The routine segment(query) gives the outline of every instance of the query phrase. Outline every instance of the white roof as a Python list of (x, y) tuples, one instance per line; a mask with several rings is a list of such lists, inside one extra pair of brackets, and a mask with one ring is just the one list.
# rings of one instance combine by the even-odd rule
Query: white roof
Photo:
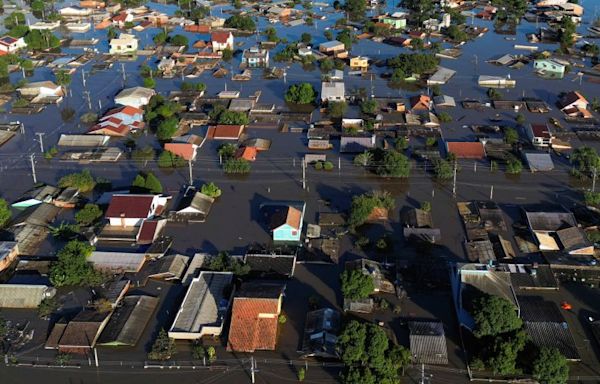
[(117, 270), (125, 272), (137, 272), (145, 260), (145, 253), (112, 252), (94, 251), (88, 259), (94, 266), (95, 268), (102, 269)]

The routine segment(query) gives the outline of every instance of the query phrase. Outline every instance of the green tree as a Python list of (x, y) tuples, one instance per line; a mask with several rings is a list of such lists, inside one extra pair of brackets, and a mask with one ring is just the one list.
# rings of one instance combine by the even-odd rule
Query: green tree
[(47, 30), (32, 30), (25, 35), (24, 39), (27, 44), (29, 49), (36, 50), (43, 50), (51, 48), (56, 48), (60, 46), (60, 40), (51, 32)]
[(9, 222), (11, 218), (12, 215), (11, 210), (9, 205), (5, 199), (0, 198), (0, 229), (4, 228)]
[(89, 170), (84, 170), (79, 173), (74, 173), (64, 176), (60, 180), (59, 178), (58, 186), (62, 188), (71, 187), (79, 189), (79, 191), (85, 193), (93, 190), (96, 184), (96, 183)]
[(562, 48), (566, 48), (571, 47), (574, 43), (574, 38), (576, 31), (576, 25), (573, 21), (570, 16), (563, 16), (560, 22), (559, 37), (559, 41)]
[(344, 7), (351, 19), (355, 21), (364, 19), (366, 12), (366, 2), (362, 0), (346, 0)]
[(387, 60), (387, 65), (395, 70), (400, 70), (402, 74), (408, 75), (414, 73), (421, 74), (427, 72), (434, 71), (439, 63), (439, 59), (432, 53), (401, 53), (395, 57)]
[(333, 40), (334, 36), (332, 31), (330, 30), (326, 30), (324, 33), (325, 38), (329, 41)]
[(235, 154), (237, 148), (234, 144), (230, 143), (227, 143), (223, 144), (219, 147), (218, 152), (219, 156), (223, 158), (224, 159), (232, 158)]
[(503, 94), (498, 90), (494, 88), (489, 88), (487, 91), (487, 96), (493, 101), (502, 100), (503, 96)]
[(270, 42), (275, 42), (275, 43), (280, 41), (279, 37), (277, 36), (277, 32), (275, 28), (273, 27), (268, 27), (264, 32), (264, 33), (267, 37), (267, 40)]
[(154, 194), (159, 194), (163, 192), (163, 187), (160, 181), (152, 172), (148, 172), (145, 179), (145, 189)]
[(584, 200), (586, 205), (591, 206), (600, 206), (600, 192), (585, 191), (584, 196)]
[(442, 159), (438, 159), (434, 161), (434, 171), (435, 177), (439, 180), (447, 180), (453, 178), (454, 172), (454, 166), (447, 160)]
[(56, 82), (57, 84), (63, 86), (69, 86), (72, 80), (71, 75), (65, 70), (60, 70), (55, 73)]
[(360, 108), (362, 113), (370, 115), (375, 115), (378, 111), (378, 102), (372, 99), (370, 99), (364, 101), (360, 103)]
[(228, 110), (224, 110), (219, 116), (218, 121), (219, 124), (236, 125), (245, 125), (249, 124), (249, 119), (246, 113)]
[(107, 29), (107, 39), (110, 40), (117, 38), (118, 34), (118, 30), (114, 27), (113, 28), (112, 26)]
[(148, 353), (148, 358), (151, 360), (161, 360), (163, 361), (168, 360), (176, 353), (175, 343), (174, 339), (169, 338), (168, 333), (164, 329), (160, 329), (159, 333), (152, 346), (151, 352)]
[(474, 333), (477, 337), (490, 336), (496, 336), (503, 333), (514, 331), (522, 327), (522, 321), (517, 314), (516, 309), (512, 303), (506, 299), (501, 297), (487, 294), (483, 294), (482, 296), (474, 300), (473, 307), (473, 317), (476, 324), (476, 330)]
[(145, 176), (142, 174), (138, 174), (134, 179), (130, 188), (130, 192), (135, 193), (137, 193), (146, 192), (145, 187)]
[(309, 33), (302, 33), (301, 37), (301, 41), (306, 44), (310, 44), (312, 40), (312, 35)]
[(144, 162), (153, 160), (155, 155), (155, 149), (150, 146), (144, 146), (146, 147), (136, 149), (132, 152), (131, 156), (132, 160), (140, 162)]
[(524, 125), (526, 123), (526, 119), (524, 115), (519, 113), (519, 114), (516, 115), (515, 120), (519, 125)]
[(356, 39), (354, 35), (354, 33), (347, 29), (344, 29), (338, 33), (337, 38), (338, 41), (344, 44), (346, 50), (350, 50), (352, 46)]
[(516, 366), (518, 354), (524, 349), (527, 337), (524, 331), (519, 331), (514, 334), (508, 335), (497, 336), (494, 341), (489, 359), (487, 363), (489, 367), (491, 367), (495, 374), (514, 374), (518, 372)]
[(374, 287), (373, 278), (369, 275), (365, 274), (358, 270), (352, 270), (350, 271), (346, 270), (341, 275), (341, 290), (345, 299), (356, 300), (366, 298), (374, 292)]
[(533, 377), (542, 384), (563, 384), (567, 383), (569, 375), (569, 370), (568, 363), (565, 357), (561, 354), (559, 350), (555, 348), (542, 348), (539, 353), (533, 364)]
[(393, 209), (395, 205), (395, 202), (392, 196), (388, 192), (382, 191), (384, 192), (373, 192), (360, 195), (353, 197), (351, 205), (350, 217), (348, 223), (351, 228), (355, 228), (365, 223), (375, 208), (381, 208), (389, 210)]
[(187, 48), (189, 41), (187, 37), (183, 35), (179, 34), (178, 34), (169, 38), (169, 42), (171, 45), (178, 46), (183, 46)]
[(313, 86), (309, 83), (301, 83), (299, 84), (294, 84), (289, 87), (285, 95), (286, 102), (294, 104), (300, 104), (304, 105), (314, 103), (316, 96), (316, 92)]
[(201, 188), (201, 193), (202, 193), (213, 198), (217, 198), (221, 196), (222, 192), (220, 188), (215, 184), (211, 182), (209, 183), (203, 184)]
[(578, 171), (585, 172), (591, 172), (595, 169), (600, 168), (600, 157), (595, 149), (591, 147), (587, 146), (582, 146), (575, 149), (571, 157), (571, 162), (578, 165)]
[(512, 155), (511, 155), (507, 157), (506, 162), (506, 173), (516, 175), (521, 173), (523, 168), (523, 165), (520, 159)]
[(516, 144), (519, 140), (519, 135), (516, 129), (510, 127), (505, 129), (504, 134), (504, 140), (507, 144), (512, 145)]
[(420, 209), (426, 212), (431, 212), (432, 208), (432, 206), (431, 202), (427, 201), (422, 201), (420, 205)]
[(229, 158), (224, 162), (223, 167), (224, 172), (228, 174), (246, 174), (250, 172), (251, 167), (250, 162), (242, 158)]
[(162, 31), (161, 31), (153, 37), (153, 42), (157, 45), (161, 45), (166, 43), (168, 39), (168, 35), (166, 32)]
[(233, 52), (230, 48), (226, 48), (222, 50), (222, 59), (225, 61), (230, 61), (233, 57)]
[(9, 30), (13, 28), (18, 25), (25, 25), (26, 21), (25, 14), (21, 12), (14, 12), (4, 18), (4, 24), (6, 29)]
[(87, 260), (94, 250), (93, 246), (86, 242), (74, 240), (67, 243), (58, 253), (58, 258), (57, 262), (53, 263), (50, 268), (50, 280), (54, 286), (58, 287), (67, 286), (81, 286), (98, 284), (101, 280), (101, 275), (94, 270), (92, 266)]
[(158, 164), (159, 168), (179, 168), (184, 166), (188, 163), (183, 158), (169, 151), (164, 150), (159, 156), (158, 160)]
[(468, 36), (466, 32), (462, 29), (456, 25), (452, 24), (454, 25), (450, 25), (446, 30), (446, 33), (450, 39), (456, 42), (463, 42), (467, 40)]
[(143, 78), (143, 86), (146, 88), (150, 88), (152, 89), (156, 87), (156, 81), (152, 78), (147, 77), (149, 78)]
[(452, 115), (451, 115), (447, 112), (442, 112), (438, 113), (438, 118), (440, 122), (445, 123), (451, 122), (453, 120)]
[(206, 84), (204, 83), (194, 83), (185, 81), (181, 83), (180, 88), (183, 91), (196, 91), (201, 92), (206, 90)]
[(331, 117), (337, 118), (341, 118), (344, 114), (346, 111), (348, 107), (347, 103), (345, 101), (342, 101), (338, 102), (329, 102), (328, 105), (328, 112)]
[(178, 129), (179, 121), (176, 117), (171, 117), (162, 121), (159, 125), (157, 129), (156, 135), (159, 140), (166, 140), (171, 139)]
[(75, 214), (75, 219), (78, 224), (82, 226), (88, 226), (94, 223), (103, 216), (103, 213), (99, 206), (95, 204), (88, 203), (80, 210)]
[(366, 151), (357, 155), (356, 155), (353, 161), (354, 165), (359, 166), (366, 167), (370, 165), (373, 160), (373, 155), (370, 151)]
[(242, 14), (237, 14), (232, 16), (225, 20), (224, 26), (228, 28), (234, 28), (245, 31), (255, 31), (256, 27), (255, 23), (251, 16), (241, 15)]
[(226, 252), (219, 252), (218, 254), (210, 259), (206, 268), (213, 271), (218, 271), (225, 272), (223, 271), (231, 272), (238, 276), (242, 276), (247, 275), (250, 271), (250, 266), (244, 263), (238, 259), (232, 257)]
[(410, 174), (411, 166), (410, 160), (405, 155), (394, 150), (387, 150), (384, 156), (382, 164), (377, 168), (377, 173), (382, 176), (391, 177), (408, 178)]
[(327, 57), (320, 62), (320, 67), (321, 71), (326, 72), (333, 70), (334, 66), (334, 62), (331, 58)]

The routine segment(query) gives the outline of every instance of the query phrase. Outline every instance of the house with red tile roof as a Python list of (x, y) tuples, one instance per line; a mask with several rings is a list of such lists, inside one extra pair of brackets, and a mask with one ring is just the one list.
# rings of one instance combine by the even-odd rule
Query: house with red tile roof
[(419, 95), (410, 98), (411, 110), (411, 111), (416, 112), (428, 112), (431, 108), (431, 99), (429, 96), (425, 95)]
[(169, 197), (160, 195), (126, 194), (115, 194), (112, 198), (105, 215), (111, 226), (124, 227), (131, 227), (140, 226), (145, 220), (162, 214), (168, 201)]
[(131, 106), (123, 106), (121, 107), (115, 108), (108, 111), (100, 120), (101, 121), (111, 118), (116, 118), (120, 119), (123, 123), (128, 125), (132, 124), (136, 122), (143, 122), (143, 116), (144, 112), (142, 109)]
[(169, 152), (186, 160), (191, 161), (195, 159), (197, 152), (198, 146), (190, 143), (165, 143), (164, 150)]
[(559, 100), (558, 104), (562, 112), (571, 117), (576, 117), (591, 118), (592, 116), (591, 112), (587, 109), (589, 103), (585, 97), (579, 92), (575, 91), (571, 91), (563, 95)]
[(255, 147), (242, 146), (236, 150), (235, 157), (236, 158), (241, 158), (252, 162), (256, 160), (258, 149)]
[(537, 147), (550, 147), (554, 138), (550, 129), (546, 123), (531, 123), (527, 128), (527, 135), (531, 141), (532, 144)]
[(446, 141), (446, 148), (448, 153), (455, 155), (457, 159), (484, 159), (486, 155), (484, 146), (480, 141), (472, 142), (450, 142)]
[(133, 14), (123, 11), (120, 12), (120, 13), (113, 17), (112, 18), (112, 23), (116, 24), (117, 25), (121, 28), (128, 22), (132, 22), (134, 18)]
[(244, 125), (228, 125), (220, 124), (218, 125), (209, 127), (207, 137), (211, 139), (218, 140), (238, 140), (244, 129)]
[(280, 314), (285, 287), (284, 283), (252, 282), (243, 285), (234, 298), (232, 307), (231, 320), (227, 345), (227, 351), (252, 353), (257, 350), (275, 350), (277, 341), (278, 325), (278, 318)]
[(213, 52), (220, 52), (224, 50), (224, 49), (228, 49), (233, 50), (234, 48), (234, 35), (230, 32), (211, 32), (211, 40)]

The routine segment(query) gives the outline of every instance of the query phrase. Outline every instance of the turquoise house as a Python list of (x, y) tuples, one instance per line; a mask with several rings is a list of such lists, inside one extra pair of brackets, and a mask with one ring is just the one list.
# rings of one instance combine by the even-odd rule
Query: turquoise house
[(562, 76), (564, 76), (566, 68), (567, 66), (555, 60), (551, 59), (539, 59), (534, 61), (534, 68), (539, 71), (548, 72)]
[(282, 242), (300, 242), (306, 205), (303, 201), (301, 204), (295, 205), (283, 205), (274, 212), (271, 218), (271, 228), (273, 241)]

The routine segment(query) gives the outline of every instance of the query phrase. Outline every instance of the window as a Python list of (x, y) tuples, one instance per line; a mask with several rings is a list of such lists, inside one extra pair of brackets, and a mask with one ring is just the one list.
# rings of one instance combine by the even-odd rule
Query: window
[(292, 233), (293, 236), (297, 236), (297, 231), (295, 230), (293, 230)]

